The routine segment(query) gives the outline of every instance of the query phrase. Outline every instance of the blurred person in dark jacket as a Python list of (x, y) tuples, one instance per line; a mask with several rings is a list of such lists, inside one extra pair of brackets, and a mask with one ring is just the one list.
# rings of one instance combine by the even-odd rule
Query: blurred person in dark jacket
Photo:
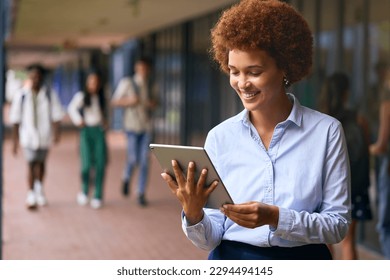
[(372, 133), (372, 137), (374, 142), (370, 147), (370, 152), (375, 158), (375, 166), (377, 185), (378, 221), (377, 228), (382, 249), (382, 251), (386, 259), (390, 259), (390, 148), (389, 140), (390, 122), (390, 69), (387, 63), (381, 61), (377, 66), (378, 83), (376, 87), (376, 91), (373, 95), (377, 98), (371, 101), (377, 106), (370, 111), (373, 121), (377, 127)]
[(347, 234), (341, 243), (341, 258), (351, 260), (358, 259), (356, 248), (356, 229), (358, 221), (372, 220), (372, 215), (369, 196), (370, 177), (369, 154), (368, 148), (369, 146), (369, 133), (368, 124), (362, 115), (353, 110), (347, 108), (347, 104), (350, 87), (350, 82), (348, 76), (344, 73), (338, 71), (327, 78), (320, 99), (320, 109), (321, 111), (334, 117), (340, 121), (343, 127), (346, 139), (349, 156), (351, 179), (351, 199), (352, 221)]

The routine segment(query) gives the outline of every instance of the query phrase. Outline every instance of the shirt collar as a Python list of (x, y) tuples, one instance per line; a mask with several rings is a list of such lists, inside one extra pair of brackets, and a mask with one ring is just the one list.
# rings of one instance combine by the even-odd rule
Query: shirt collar
[[(289, 93), (287, 93), (289, 100), (293, 103), (293, 107), (288, 118), (282, 123), (286, 122), (290, 122), (294, 123), (298, 126), (300, 127), (302, 122), (302, 107), (298, 100), (293, 94)], [(242, 121), (242, 122), (245, 126), (250, 127), (249, 110), (245, 109), (237, 115), (236, 120), (237, 121)]]
[(287, 93), (289, 100), (293, 103), (293, 107), (289, 116), (286, 121), (289, 121), (294, 123), (299, 127), (301, 126), (302, 120), (302, 106), (299, 102), (297, 98), (292, 94), (291, 93)]

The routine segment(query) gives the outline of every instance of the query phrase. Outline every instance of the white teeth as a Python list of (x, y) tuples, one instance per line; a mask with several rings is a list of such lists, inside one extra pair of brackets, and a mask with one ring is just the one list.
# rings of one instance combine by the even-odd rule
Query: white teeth
[(250, 98), (255, 96), (256, 94), (257, 93), (252, 93), (248, 94), (250, 93), (245, 93), (243, 94), (245, 98)]

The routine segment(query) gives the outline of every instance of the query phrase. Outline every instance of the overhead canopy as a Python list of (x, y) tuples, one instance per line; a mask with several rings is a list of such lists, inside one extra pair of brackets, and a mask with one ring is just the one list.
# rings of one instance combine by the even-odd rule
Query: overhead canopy
[[(155, 31), (168, 26), (220, 9), (238, 1), (232, 0), (95, 0), (13, 0), (12, 29), (6, 43), (9, 57), (8, 62), (10, 66), (23, 64), (32, 59), (42, 56), (48, 59), (49, 63), (55, 63), (57, 59), (67, 59), (67, 55), (58, 56), (58, 52), (83, 48), (99, 48), (106, 50), (119, 45), (126, 40)], [(53, 51), (58, 51), (52, 58)]]

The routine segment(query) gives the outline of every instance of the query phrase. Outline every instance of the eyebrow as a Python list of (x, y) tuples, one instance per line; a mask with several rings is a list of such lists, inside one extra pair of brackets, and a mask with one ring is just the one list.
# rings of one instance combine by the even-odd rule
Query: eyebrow
[[(265, 68), (263, 66), (257, 65), (251, 65), (245, 68), (251, 69), (254, 68)], [(229, 68), (238, 68), (232, 65), (228, 65)]]

